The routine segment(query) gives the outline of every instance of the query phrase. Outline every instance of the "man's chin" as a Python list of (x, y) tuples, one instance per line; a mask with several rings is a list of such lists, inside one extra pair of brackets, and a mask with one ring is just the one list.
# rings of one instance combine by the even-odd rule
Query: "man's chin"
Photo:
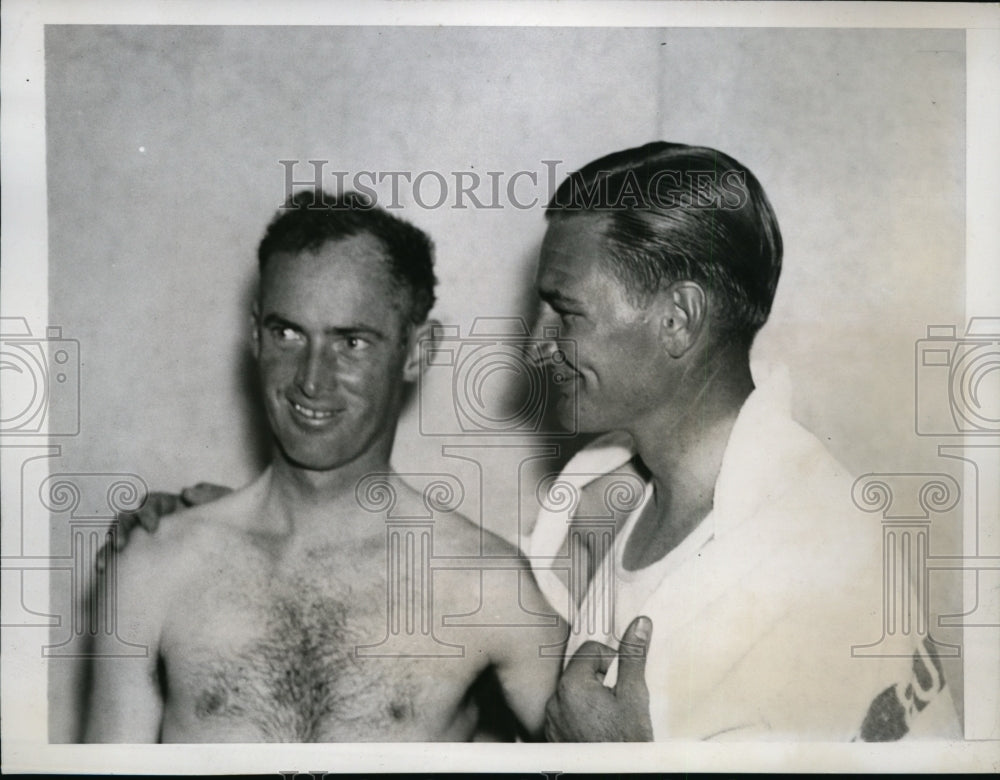
[(545, 411), (544, 424), (545, 429), (555, 433), (576, 433), (576, 397), (567, 393), (560, 393), (550, 397), (548, 406)]
[(319, 453), (298, 450), (294, 448), (286, 448), (279, 443), (278, 450), (281, 458), (292, 467), (305, 471), (320, 472), (326, 472), (334, 470), (346, 463), (347, 458), (329, 452)]
[(573, 434), (585, 432), (584, 419), (579, 408), (577, 395), (573, 393), (565, 393), (560, 395), (556, 403), (552, 420), (562, 433)]
[(561, 428), (566, 432), (571, 434), (590, 435), (603, 434), (618, 428), (611, 419), (592, 408), (588, 409), (585, 405), (581, 406), (574, 403), (573, 399), (564, 407), (560, 405), (556, 417)]

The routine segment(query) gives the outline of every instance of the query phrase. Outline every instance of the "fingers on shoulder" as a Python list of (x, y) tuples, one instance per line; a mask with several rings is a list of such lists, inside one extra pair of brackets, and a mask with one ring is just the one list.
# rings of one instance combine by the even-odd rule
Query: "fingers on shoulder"
[(182, 507), (180, 496), (173, 494), (156, 491), (152, 491), (146, 497), (142, 505), (136, 510), (119, 514), (118, 519), (122, 531), (127, 532), (134, 527), (139, 527), (149, 531), (155, 531), (158, 527), (161, 518), (177, 511)]
[(181, 492), (180, 498), (186, 505), (193, 506), (211, 502), (223, 497), (233, 492), (233, 489), (227, 486), (204, 482), (200, 482), (195, 485), (184, 488)]
[(121, 580), (133, 580), (144, 581), (155, 577), (160, 578), (175, 567), (178, 561), (197, 545), (197, 530), (202, 526), (196, 517), (186, 518), (179, 514), (157, 530), (151, 531), (141, 526), (133, 528), (124, 547), (108, 554), (114, 555), (117, 577)]

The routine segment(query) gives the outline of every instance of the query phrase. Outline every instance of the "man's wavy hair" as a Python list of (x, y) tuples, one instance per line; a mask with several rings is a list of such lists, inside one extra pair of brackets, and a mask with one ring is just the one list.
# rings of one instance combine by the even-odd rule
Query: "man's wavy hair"
[(408, 321), (416, 325), (424, 323), (434, 304), (436, 279), (433, 268), (433, 243), (426, 233), (405, 221), (390, 214), (365, 196), (355, 192), (347, 192), (339, 196), (304, 189), (293, 195), (276, 213), (258, 247), (258, 263), (261, 276), (272, 257), (279, 253), (297, 254), (306, 251), (317, 251), (327, 243), (363, 234), (369, 234), (380, 242), (384, 250), (387, 268), (395, 283), (409, 295)]
[(606, 266), (625, 287), (633, 303), (642, 303), (674, 281), (687, 280), (701, 283), (720, 305), (714, 306), (714, 320), (727, 336), (749, 346), (768, 317), (781, 270), (782, 240), (776, 217), (761, 185), (748, 168), (716, 149), (656, 141), (599, 158), (565, 178), (546, 208), (546, 220), (555, 221), (583, 213), (607, 215), (603, 233), (607, 244)]

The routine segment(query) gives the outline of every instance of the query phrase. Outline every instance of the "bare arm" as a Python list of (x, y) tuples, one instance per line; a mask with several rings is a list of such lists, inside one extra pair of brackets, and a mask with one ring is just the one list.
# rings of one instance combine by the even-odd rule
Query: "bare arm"
[[(114, 566), (109, 566), (102, 576), (110, 579), (107, 584), (116, 615), (117, 635), (100, 632), (95, 643), (95, 656), (91, 661), (92, 678), (90, 699), (85, 724), (85, 741), (107, 743), (151, 743), (159, 741), (163, 702), (157, 677), (158, 643), (163, 587), (151, 588), (149, 584), (160, 581), (156, 563), (157, 554), (147, 533), (138, 532), (127, 551), (115, 554)], [(125, 655), (121, 640), (145, 648), (145, 655)], [(142, 652), (134, 647), (126, 647), (129, 653)]]
[[(535, 625), (511, 625), (481, 629), (488, 644), (487, 650), (494, 665), (507, 702), (526, 730), (535, 738), (542, 738), (546, 703), (554, 691), (561, 670), (567, 627), (539, 591), (526, 560), (523, 569), (515, 577), (513, 572), (501, 578), (492, 578), (492, 588), (483, 594), (484, 603), (505, 604), (515, 595), (523, 612), (520, 620), (510, 622), (527, 622)], [(504, 553), (514, 556), (518, 554), (515, 548), (503, 542)], [(517, 587), (517, 593), (500, 592)], [(541, 615), (552, 616), (546, 621)]]
[[(517, 626), (507, 629), (509, 640), (501, 649), (497, 665), (498, 676), (509, 704), (521, 722), (533, 737), (541, 739), (545, 721), (545, 707), (557, 684), (562, 664), (567, 628), (561, 618), (557, 618), (554, 626), (532, 627)], [(534, 603), (534, 608), (554, 614), (538, 591), (530, 574), (524, 574), (521, 579), (528, 581), (529, 585), (522, 585), (522, 603), (526, 606)]]

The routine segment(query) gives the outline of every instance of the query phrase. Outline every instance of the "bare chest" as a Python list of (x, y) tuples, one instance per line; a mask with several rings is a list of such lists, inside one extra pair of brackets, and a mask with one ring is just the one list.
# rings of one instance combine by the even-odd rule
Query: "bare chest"
[(378, 652), (392, 628), (384, 572), (356, 565), (337, 553), (302, 555), (291, 565), (275, 565), (264, 556), (204, 578), (173, 608), (161, 641), (161, 668), (165, 693), (164, 739), (223, 741), (351, 741), (449, 738), (453, 731), (463, 729), (463, 695), (479, 670), (464, 657), (432, 658)]

